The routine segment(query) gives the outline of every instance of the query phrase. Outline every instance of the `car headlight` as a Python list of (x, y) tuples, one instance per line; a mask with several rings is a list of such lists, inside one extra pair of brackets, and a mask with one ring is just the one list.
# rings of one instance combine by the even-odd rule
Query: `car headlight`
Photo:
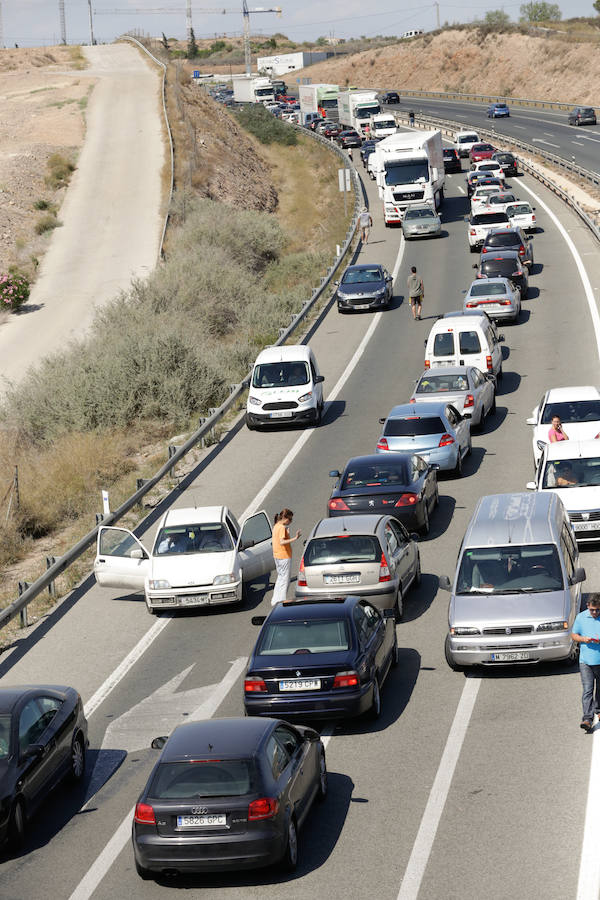
[(539, 632), (562, 631), (566, 630), (568, 627), (568, 622), (564, 621), (557, 621), (553, 622), (548, 622), (538, 625), (536, 630)]
[(309, 401), (312, 397), (312, 391), (311, 391), (299, 397), (297, 402), (302, 403)]
[(456, 628), (451, 628), (450, 633), (456, 636), (473, 635), (479, 635), (480, 633), (479, 629), (475, 627), (458, 627)]
[(232, 583), (236, 581), (235, 573), (228, 573), (230, 574), (219, 575), (215, 577), (213, 581), (213, 585), (219, 585), (228, 584)]
[(257, 405), (261, 405), (261, 400), (255, 397), (249, 395), (248, 399), (250, 404)]
[(149, 580), (148, 585), (151, 590), (169, 590), (171, 586), (167, 580)]

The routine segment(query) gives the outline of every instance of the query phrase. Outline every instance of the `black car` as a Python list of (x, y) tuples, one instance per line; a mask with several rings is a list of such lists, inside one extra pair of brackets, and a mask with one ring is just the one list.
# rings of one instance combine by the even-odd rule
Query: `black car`
[(461, 159), (457, 150), (453, 148), (443, 148), (444, 169), (446, 173), (462, 172), (462, 166)]
[(354, 130), (344, 130), (339, 133), (336, 139), (337, 142), (342, 148), (361, 147), (362, 143), (362, 137)]
[(597, 121), (595, 109), (591, 107), (582, 107), (580, 106), (575, 108), (568, 113), (568, 124), (578, 126), (585, 124), (596, 125)]
[(342, 598), (315, 600), (299, 600), (277, 604), (266, 619), (250, 658), (244, 684), (244, 702), (247, 715), (272, 715), (310, 719), (348, 718), (368, 713), (375, 719), (381, 714), (381, 688), (391, 666), (398, 665), (398, 651), (393, 608), (383, 613), (361, 596), (348, 596)]
[(338, 311), (342, 313), (348, 310), (378, 309), (389, 306), (393, 297), (393, 279), (390, 273), (383, 265), (375, 264), (350, 265), (346, 270), (340, 282), (334, 282), (337, 288), (335, 296)]
[(501, 166), (503, 173), (507, 176), (518, 176), (518, 163), (516, 157), (511, 152), (503, 151), (496, 151), (492, 156), (492, 160), (497, 161)]
[(381, 513), (392, 515), (408, 529), (418, 529), (423, 534), (428, 534), (431, 514), (439, 501), (437, 477), (437, 466), (429, 464), (420, 456), (407, 453), (390, 453), (361, 456), (350, 459), (341, 474), (337, 469), (328, 473), (337, 480), (328, 503), (328, 517), (352, 514)]
[(512, 250), (516, 251), (522, 264), (527, 267), (530, 273), (534, 263), (533, 242), (520, 227), (513, 227), (511, 228), (499, 228), (489, 232), (485, 238), (481, 250), (482, 260), (486, 254), (493, 254), (498, 250)]
[(474, 264), (474, 268), (478, 270), (476, 278), (485, 278), (503, 277), (508, 279), (520, 289), (522, 301), (528, 297), (528, 281), (527, 268), (521, 264), (517, 250), (500, 250), (482, 257), (480, 265)]
[(382, 104), (400, 104), (400, 97), (398, 92), (394, 91), (386, 91), (381, 94), (379, 98)]
[(366, 168), (369, 157), (379, 142), (379, 140), (370, 139), (362, 142), (360, 150), (360, 155), (362, 162), (364, 168)]
[(83, 778), (85, 770), (85, 754), (88, 743), (88, 728), (80, 696), (74, 688), (66, 686), (9, 686), (0, 690), (0, 841), (7, 841), (11, 849), (16, 850), (23, 844), (27, 822), (52, 789), (66, 776), (76, 783)]
[(177, 727), (169, 738), (156, 738), (151, 745), (162, 752), (135, 807), (132, 835), (136, 871), (144, 880), (165, 873), (220, 871), (257, 868), (279, 863), (288, 872), (296, 868), (298, 854), (297, 832), (304, 822), (315, 798), (324, 799), (327, 792), (327, 774), (324, 747), (317, 732), (309, 728), (290, 725), (276, 719), (225, 718), (190, 722)]

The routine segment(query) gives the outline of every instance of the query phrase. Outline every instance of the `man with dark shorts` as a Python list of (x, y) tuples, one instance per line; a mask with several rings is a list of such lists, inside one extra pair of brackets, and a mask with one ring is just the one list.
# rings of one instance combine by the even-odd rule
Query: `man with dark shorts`
[(424, 287), (422, 278), (417, 273), (416, 267), (412, 265), (410, 274), (407, 281), (408, 294), (414, 320), (421, 319), (422, 304), (424, 297)]
[(572, 630), (572, 639), (579, 644), (580, 649), (579, 666), (583, 690), (582, 699), (582, 720), (580, 726), (586, 733), (592, 733), (594, 714), (600, 715), (600, 593), (591, 593), (587, 600), (587, 610), (579, 613), (575, 619)]

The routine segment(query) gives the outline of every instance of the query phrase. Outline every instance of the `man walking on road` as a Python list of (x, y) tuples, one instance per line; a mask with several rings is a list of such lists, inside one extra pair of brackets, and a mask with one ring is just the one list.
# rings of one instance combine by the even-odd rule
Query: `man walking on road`
[(359, 223), (361, 230), (361, 240), (363, 244), (368, 243), (370, 228), (374, 224), (371, 215), (365, 206), (363, 209), (359, 217)]
[(593, 719), (595, 714), (600, 716), (600, 593), (591, 593), (587, 601), (587, 610), (579, 613), (575, 619), (572, 631), (572, 639), (580, 645), (580, 652), (579, 665), (583, 690), (582, 699), (583, 712), (580, 727), (587, 733), (591, 733), (593, 729)]
[(414, 320), (421, 319), (422, 302), (424, 298), (424, 287), (422, 278), (417, 273), (416, 267), (412, 265), (410, 274), (407, 281), (408, 294)]

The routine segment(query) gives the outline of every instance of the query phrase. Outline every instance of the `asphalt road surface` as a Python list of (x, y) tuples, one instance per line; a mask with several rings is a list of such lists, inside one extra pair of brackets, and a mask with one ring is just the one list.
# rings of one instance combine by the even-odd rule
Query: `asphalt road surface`
[[(142, 596), (123, 596), (87, 582), (0, 660), (3, 684), (45, 681), (72, 683), (82, 692), (91, 727), (87, 786), (51, 797), (32, 824), (24, 854), (2, 863), (2, 900), (159, 898), (179, 888), (198, 898), (302, 900), (376, 897), (380, 900), (505, 900), (528, 897), (591, 900), (598, 895), (598, 821), (585, 818), (590, 777), (597, 779), (600, 733), (589, 738), (579, 729), (580, 689), (578, 671), (561, 666), (453, 673), (444, 661), (448, 595), (438, 591), (438, 575), (453, 573), (459, 544), (475, 501), (484, 493), (524, 489), (532, 474), (531, 434), (525, 420), (548, 386), (598, 382), (598, 342), (590, 311), (595, 302), (599, 274), (598, 250), (584, 227), (554, 196), (526, 176), (512, 181), (518, 195), (534, 202), (542, 232), (535, 236), (536, 265), (520, 325), (503, 327), (505, 359), (496, 415), (475, 438), (463, 478), (440, 480), (441, 501), (429, 537), (421, 542), (423, 583), (405, 599), (405, 619), (397, 628), (401, 663), (385, 682), (382, 717), (375, 725), (357, 721), (324, 729), (331, 790), (325, 806), (314, 809), (300, 837), (298, 872), (283, 879), (272, 871), (215, 875), (177, 881), (142, 882), (135, 873), (130, 843), (131, 811), (155, 757), (147, 736), (163, 734), (188, 715), (241, 715), (243, 665), (257, 634), (250, 617), (270, 609), (271, 588), (258, 581), (245, 608), (149, 617)], [(331, 484), (327, 474), (351, 456), (372, 451), (379, 435), (378, 418), (408, 397), (423, 366), (423, 343), (437, 314), (459, 308), (474, 274), (466, 240), (464, 174), (448, 177), (441, 239), (404, 244), (399, 230), (385, 229), (374, 185), (366, 182), (375, 224), (360, 260), (382, 262), (396, 275), (394, 307), (387, 312), (341, 316), (332, 308), (310, 341), (325, 376), (326, 411), (321, 428), (254, 434), (241, 427), (221, 446), (208, 467), (200, 465), (173, 500), (176, 506), (226, 503), (237, 515), (261, 507), (271, 514), (288, 505), (305, 535), (324, 514)], [(422, 321), (414, 323), (403, 294), (411, 264), (424, 276), (426, 295)], [(594, 589), (600, 570), (595, 549), (580, 554), (589, 575), (585, 590)], [(150, 543), (161, 508), (152, 517), (141, 540)], [(301, 543), (295, 545), (293, 571), (297, 571)]]

